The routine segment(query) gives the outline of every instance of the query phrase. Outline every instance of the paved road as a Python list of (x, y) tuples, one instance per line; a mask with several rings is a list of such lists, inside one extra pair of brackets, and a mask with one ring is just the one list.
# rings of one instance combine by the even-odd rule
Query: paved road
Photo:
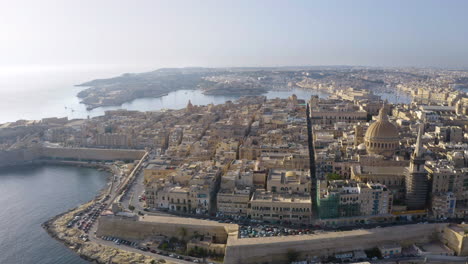
[[(139, 211), (143, 212), (144, 206), (144, 201), (140, 202), (138, 198), (139, 196), (144, 194), (145, 189), (144, 182), (144, 167), (135, 177), (131, 184), (131, 185), (123, 198), (121, 203), (122, 203), (123, 208), (127, 209), (130, 204), (134, 206), (135, 208), (134, 212), (138, 212)], [(151, 160), (155, 158), (156, 154), (150, 153), (147, 160)]]
[(144, 174), (142, 169), (136, 176), (129, 189), (124, 197), (122, 201), (122, 204), (123, 208), (127, 209), (130, 204), (134, 206), (135, 208), (134, 212), (142, 211), (143, 213), (143, 202), (139, 202), (138, 196), (142, 195), (144, 192), (144, 183), (143, 185), (144, 178)]

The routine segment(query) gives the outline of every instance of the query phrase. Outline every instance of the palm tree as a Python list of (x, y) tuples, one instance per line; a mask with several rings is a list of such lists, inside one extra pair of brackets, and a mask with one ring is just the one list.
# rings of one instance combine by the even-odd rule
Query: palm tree
[(179, 233), (182, 238), (183, 241), (185, 241), (185, 239), (188, 233), (187, 229), (184, 227), (180, 227), (179, 229)]

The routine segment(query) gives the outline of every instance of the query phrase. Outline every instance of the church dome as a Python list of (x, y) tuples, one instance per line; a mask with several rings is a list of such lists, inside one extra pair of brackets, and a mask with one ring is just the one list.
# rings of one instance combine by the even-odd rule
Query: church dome
[(359, 150), (365, 150), (366, 148), (365, 143), (362, 143), (358, 145), (357, 148)]
[(378, 120), (370, 125), (366, 132), (364, 137), (366, 148), (369, 153), (374, 154), (383, 155), (388, 157), (393, 155), (399, 144), (399, 133), (397, 127), (388, 120), (388, 118), (385, 107), (382, 107), (379, 112)]

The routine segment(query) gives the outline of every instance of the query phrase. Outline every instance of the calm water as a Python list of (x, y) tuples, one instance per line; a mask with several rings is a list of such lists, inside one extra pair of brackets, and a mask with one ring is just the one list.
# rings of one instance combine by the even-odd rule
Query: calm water
[[(115, 68), (111, 69), (103, 68), (94, 69), (78, 68), (63, 68), (58, 69), (47, 69), (32, 71), (19, 71), (13, 72), (0, 70), (0, 123), (23, 119), (36, 120), (46, 117), (54, 117), (85, 118), (103, 115), (105, 110), (117, 109), (121, 108), (130, 110), (149, 111), (165, 109), (179, 109), (185, 107), (190, 99), (193, 105), (221, 104), (228, 100), (236, 100), (237, 96), (220, 96), (204, 95), (198, 90), (179, 90), (159, 98), (144, 98), (135, 100), (116, 107), (102, 107), (87, 111), (85, 105), (80, 104), (76, 95), (82, 88), (73, 85), (98, 78), (106, 78), (116, 76), (127, 71), (123, 68)], [(264, 95), (268, 98), (287, 98), (294, 93), (301, 99), (309, 99), (311, 95), (327, 96), (327, 94), (315, 90), (293, 89), (286, 91), (270, 91)], [(394, 103), (411, 103), (411, 97), (401, 92), (395, 93), (381, 93), (382, 98)], [(131, 72), (138, 72), (138, 69), (132, 69)]]
[(93, 198), (106, 184), (106, 173), (92, 169), (60, 166), (25, 166), (27, 167), (4, 169), (0, 170), (0, 203), (3, 207), (0, 211), (0, 264), (49, 264), (53, 263), (62, 264), (81, 264), (88, 263), (80, 258), (60, 243), (50, 237), (40, 225), (51, 217), (74, 207)]
[[(25, 69), (23, 72), (20, 68), (16, 71), (0, 68), (0, 123), (15, 121), (19, 119), (37, 120), (46, 117), (60, 117), (67, 116), (71, 118), (79, 118), (86, 117), (86, 113), (84, 105), (80, 104), (76, 94), (82, 89), (73, 85), (97, 78), (105, 78), (114, 76), (122, 73), (122, 70), (117, 69), (113, 70), (103, 69), (89, 69), (81, 68), (36, 69), (32, 70)], [(70, 109), (77, 109), (76, 113)], [(69, 109), (64, 109), (66, 105)]]
[[(144, 98), (135, 100), (116, 107), (102, 107), (87, 111), (85, 105), (80, 104), (76, 95), (82, 88), (73, 85), (94, 79), (112, 77), (126, 71), (122, 69), (99, 69), (65, 68), (63, 69), (28, 71), (24, 72), (20, 71), (14, 72), (0, 70), (0, 119), (0, 123), (15, 121), (21, 119), (36, 120), (46, 117), (62, 117), (67, 116), (71, 119), (76, 118), (85, 118), (103, 115), (105, 110), (117, 109), (121, 108), (131, 110), (150, 111), (164, 109), (179, 109), (185, 107), (189, 99), (194, 105), (221, 104), (228, 100), (234, 100), (238, 98), (234, 96), (216, 96), (204, 95), (198, 90), (180, 90), (159, 98)], [(310, 90), (295, 89), (288, 91), (271, 91), (265, 94), (268, 98), (286, 98), (294, 93), (301, 99), (309, 99), (312, 94), (317, 94), (321, 96), (326, 96), (326, 94)]]

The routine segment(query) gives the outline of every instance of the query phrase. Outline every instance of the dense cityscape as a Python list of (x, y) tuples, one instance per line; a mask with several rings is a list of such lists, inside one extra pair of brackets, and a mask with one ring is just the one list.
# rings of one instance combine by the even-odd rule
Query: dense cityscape
[[(468, 121), (467, 72), (451, 70), (349, 67), (300, 67), (296, 68), (214, 69), (199, 68), (158, 70), (166, 80), (181, 78), (186, 81), (197, 75), (197, 83), (191, 83), (191, 89), (200, 89), (209, 94), (233, 94), (239, 86), (245, 96), (223, 104), (193, 105), (189, 99), (184, 109), (143, 112), (124, 110), (109, 110), (102, 116), (87, 119), (47, 118), (40, 120), (20, 120), (0, 125), (0, 165), (53, 164), (91, 167), (109, 171), (109, 184), (95, 199), (57, 216), (42, 224), (48, 233), (88, 260), (103, 263), (335, 263), (343, 262), (402, 263), (465, 263), (468, 252), (465, 246), (468, 227), (464, 222), (468, 215)], [(117, 96), (120, 89), (129, 83), (128, 74), (121, 77), (90, 82), (98, 85), (87, 92), (87, 102), (104, 102), (100, 95)], [(291, 93), (288, 98), (269, 99), (261, 95), (272, 88), (287, 91), (295, 88), (318, 94), (304, 100)], [(142, 88), (159, 91), (169, 88), (159, 80)], [(136, 74), (138, 81), (147, 74)], [(118, 100), (133, 100), (133, 95)], [(156, 95), (140, 93), (142, 97)]]

